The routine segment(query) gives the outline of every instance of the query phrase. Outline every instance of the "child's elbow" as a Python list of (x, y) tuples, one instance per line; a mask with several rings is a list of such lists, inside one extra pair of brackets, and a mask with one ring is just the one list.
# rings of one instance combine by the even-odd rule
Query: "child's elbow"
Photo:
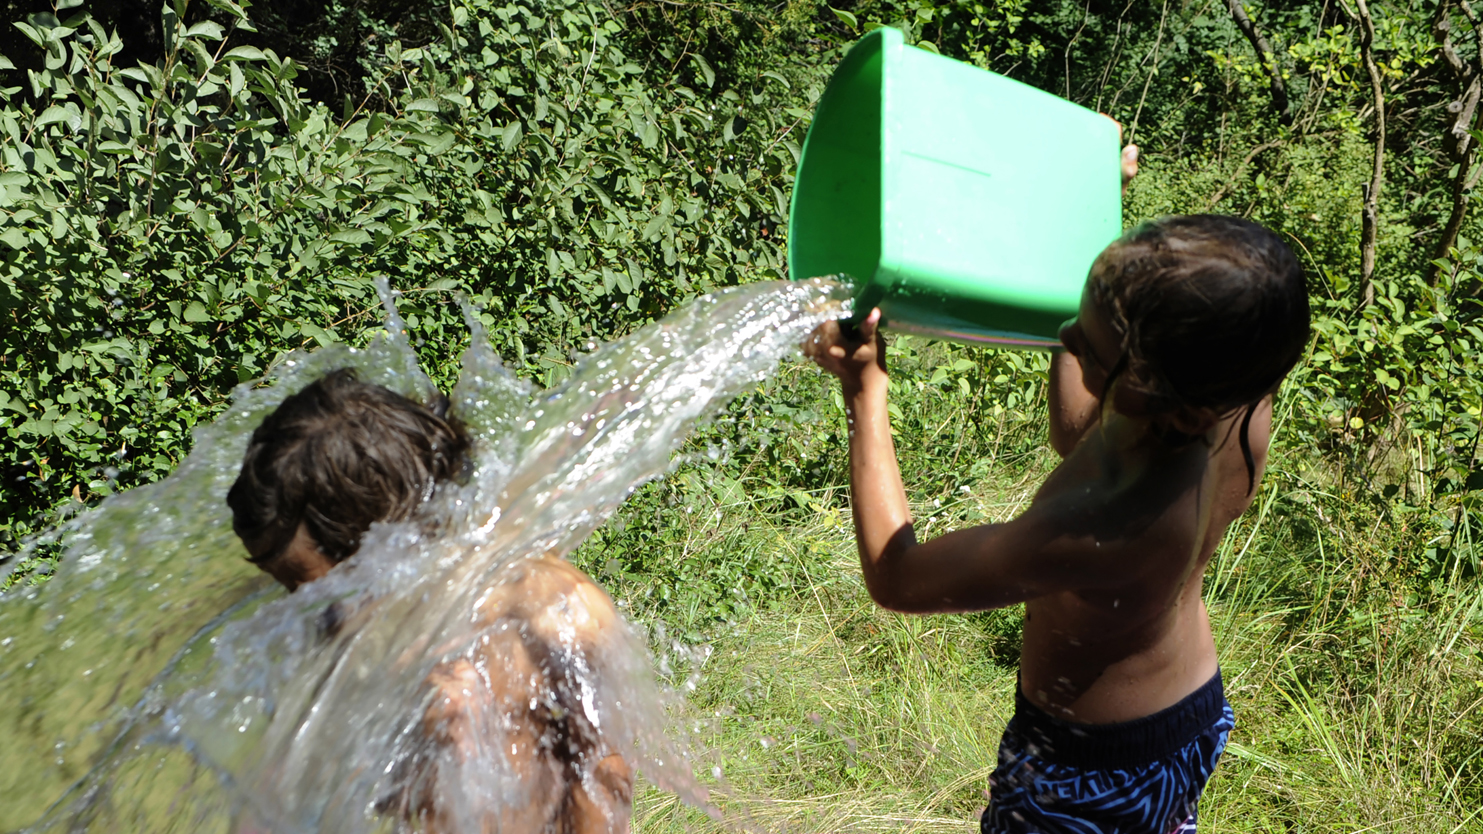
[(867, 589), (872, 600), (879, 607), (900, 613), (907, 613), (902, 608), (902, 602), (898, 600), (896, 592), (879, 582), (875, 583), (867, 582)]
[(1076, 439), (1068, 429), (1053, 421), (1049, 427), (1048, 436), (1049, 444), (1052, 448), (1062, 459), (1066, 458), (1074, 447)]
[(932, 613), (939, 610), (938, 606), (923, 600), (908, 587), (897, 581), (891, 581), (883, 577), (877, 577), (873, 581), (867, 576), (867, 589), (874, 603), (881, 608), (901, 614), (915, 614)]
[(937, 609), (931, 582), (924, 583), (923, 568), (916, 557), (918, 544), (912, 526), (908, 523), (892, 536), (880, 553), (872, 554), (862, 549), (862, 575), (868, 592), (875, 604), (882, 608), (900, 613), (929, 613)]
[(1049, 444), (1062, 460), (1069, 457), (1089, 429), (1096, 415), (1092, 413), (1081, 415), (1053, 415), (1048, 431)]

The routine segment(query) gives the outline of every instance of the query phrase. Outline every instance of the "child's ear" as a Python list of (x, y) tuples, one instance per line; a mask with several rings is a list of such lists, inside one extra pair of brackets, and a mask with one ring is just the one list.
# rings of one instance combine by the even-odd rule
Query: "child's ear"
[(1145, 419), (1151, 416), (1149, 395), (1126, 383), (1124, 378), (1119, 378), (1114, 381), (1108, 398), (1114, 411), (1126, 417), (1137, 419)]
[(1183, 434), (1191, 436), (1197, 436), (1204, 435), (1219, 423), (1220, 416), (1210, 408), (1184, 406), (1176, 409), (1166, 416), (1170, 427)]

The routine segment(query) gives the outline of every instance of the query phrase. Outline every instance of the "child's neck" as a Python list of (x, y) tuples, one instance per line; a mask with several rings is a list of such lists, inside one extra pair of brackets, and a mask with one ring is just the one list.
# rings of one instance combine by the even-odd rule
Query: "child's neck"
[(1199, 444), (1211, 448), (1220, 425), (1214, 425), (1192, 434), (1170, 417), (1129, 414), (1110, 407), (1103, 410), (1104, 442), (1108, 444), (1109, 451), (1120, 451), (1145, 454), (1182, 449), (1191, 444)]
[(1119, 471), (1119, 478), (1136, 477), (1148, 466), (1158, 461), (1167, 461), (1172, 456), (1187, 454), (1193, 449), (1208, 451), (1211, 439), (1206, 435), (1191, 437), (1148, 417), (1129, 416), (1109, 408), (1104, 414), (1100, 427), (1103, 452), (1107, 463)]

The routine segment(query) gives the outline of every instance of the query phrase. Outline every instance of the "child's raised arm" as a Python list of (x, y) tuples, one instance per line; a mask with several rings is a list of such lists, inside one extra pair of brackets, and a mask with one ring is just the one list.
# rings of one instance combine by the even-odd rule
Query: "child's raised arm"
[[(841, 379), (849, 423), (851, 488), (856, 533), (866, 587), (877, 604), (897, 611), (923, 613), (979, 610), (1000, 607), (1062, 591), (1110, 588), (1138, 580), (1128, 572), (1130, 563), (1148, 570), (1162, 569), (1154, 560), (1127, 557), (1154, 552), (1188, 552), (1197, 540), (1196, 513), (1180, 503), (1199, 500), (1198, 493), (1177, 487), (1165, 495), (1120, 492), (1115, 484), (1098, 483), (1095, 473), (1077, 472), (1077, 488), (1064, 488), (1053, 476), (1027, 512), (1010, 522), (959, 530), (921, 544), (916, 538), (890, 432), (883, 342), (877, 332), (878, 310), (861, 324), (859, 342), (846, 337), (833, 322), (821, 327), (804, 349), (818, 364)], [(1189, 481), (1174, 477), (1166, 482), (1172, 487)], [(1203, 467), (1203, 457), (1190, 459)]]
[[(1068, 351), (1057, 350), (1053, 356), (1049, 376), (1048, 396), (1049, 414), (1049, 440), (1053, 449), (1064, 459), (1099, 416), (1097, 396), (1086, 388), (1078, 359)], [(1120, 160), (1122, 187), (1124, 191), (1139, 171), (1139, 148), (1135, 145), (1128, 145), (1123, 149)]]
[(1098, 399), (1084, 386), (1081, 366), (1077, 358), (1066, 350), (1057, 350), (1052, 357), (1048, 383), (1049, 443), (1062, 459), (1067, 457), (1080, 439), (1098, 418)]
[(878, 330), (880, 310), (875, 308), (859, 327), (859, 341), (847, 338), (836, 321), (822, 324), (803, 348), (822, 368), (840, 378), (846, 407), (849, 434), (851, 493), (856, 536), (868, 589), (879, 604), (889, 606), (876, 591), (873, 568), (887, 551), (915, 545), (915, 538), (890, 429), (887, 402), (888, 377), (885, 367), (885, 342)]

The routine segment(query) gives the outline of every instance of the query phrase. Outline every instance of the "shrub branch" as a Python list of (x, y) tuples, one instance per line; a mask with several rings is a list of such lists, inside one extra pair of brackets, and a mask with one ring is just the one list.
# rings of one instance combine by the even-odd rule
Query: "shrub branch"
[(1361, 261), (1362, 306), (1368, 306), (1374, 299), (1373, 275), (1375, 266), (1378, 227), (1378, 206), (1384, 178), (1384, 151), (1386, 134), (1384, 93), (1381, 74), (1375, 62), (1373, 53), (1374, 27), (1366, 0), (1357, 0), (1358, 15), (1361, 25), (1361, 57), (1371, 82), (1375, 120), (1375, 134), (1372, 175), (1364, 190), (1364, 201), (1362, 210)]
[(1267, 39), (1263, 36), (1249, 16), (1242, 0), (1228, 0), (1230, 12), (1234, 21), (1254, 48), (1264, 72), (1268, 79), (1274, 108), (1280, 123), (1287, 127), (1293, 124), (1293, 115), (1289, 98), (1282, 75), (1271, 46)]

